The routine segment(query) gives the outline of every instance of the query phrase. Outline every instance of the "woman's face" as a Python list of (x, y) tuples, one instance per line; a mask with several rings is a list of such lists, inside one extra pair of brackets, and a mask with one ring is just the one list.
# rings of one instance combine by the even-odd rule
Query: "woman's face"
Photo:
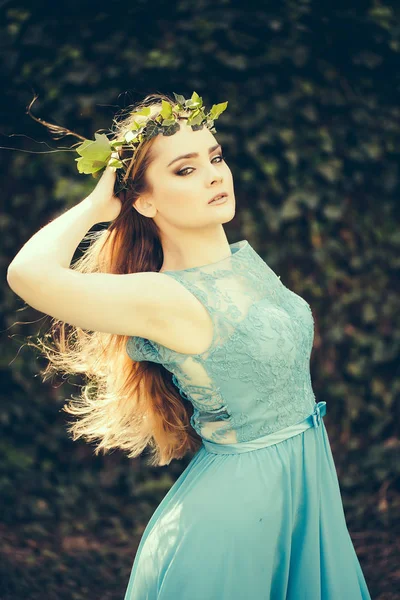
[[(140, 198), (136, 201), (135, 206), (144, 216), (151, 217), (162, 232), (172, 234), (181, 229), (204, 229), (211, 228), (231, 220), (235, 213), (235, 199), (232, 173), (222, 157), (222, 152), (217, 140), (207, 127), (194, 131), (186, 124), (186, 120), (180, 120), (180, 130), (170, 136), (158, 135), (153, 142), (154, 159), (148, 169), (147, 176), (153, 190), (151, 194)], [(228, 194), (227, 201), (220, 205), (207, 204), (215, 195), (223, 192)], [(191, 153), (198, 154), (189, 158), (178, 158)]]

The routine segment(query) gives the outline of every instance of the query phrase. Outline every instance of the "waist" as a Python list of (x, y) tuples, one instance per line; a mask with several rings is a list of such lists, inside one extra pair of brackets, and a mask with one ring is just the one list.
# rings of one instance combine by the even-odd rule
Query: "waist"
[(219, 454), (233, 454), (251, 451), (279, 443), (285, 440), (301, 433), (311, 427), (319, 427), (321, 423), (321, 419), (326, 413), (326, 401), (321, 401), (315, 404), (313, 412), (303, 420), (298, 423), (294, 424), (275, 432), (247, 442), (241, 442), (233, 444), (222, 444), (203, 439), (203, 444), (206, 450), (212, 453)]

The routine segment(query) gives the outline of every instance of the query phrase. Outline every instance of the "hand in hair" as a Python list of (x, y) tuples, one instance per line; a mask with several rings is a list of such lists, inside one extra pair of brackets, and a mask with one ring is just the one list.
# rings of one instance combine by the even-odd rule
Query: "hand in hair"
[(98, 222), (107, 222), (115, 220), (120, 213), (122, 204), (119, 198), (114, 195), (114, 186), (116, 178), (116, 169), (113, 167), (107, 166), (104, 170), (93, 191), (89, 194), (88, 198), (92, 203), (99, 215)]

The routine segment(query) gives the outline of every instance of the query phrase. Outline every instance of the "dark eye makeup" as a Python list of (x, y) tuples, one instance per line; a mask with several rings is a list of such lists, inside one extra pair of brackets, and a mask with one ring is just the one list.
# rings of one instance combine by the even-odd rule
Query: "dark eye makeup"
[[(188, 168), (181, 169), (181, 170), (176, 172), (176, 175), (182, 176), (186, 176), (189, 174), (183, 174), (188, 170), (193, 170), (193, 168), (191, 167), (186, 167)], [(219, 158), (221, 159), (218, 164), (222, 163), (224, 160), (224, 156), (222, 154), (215, 156), (212, 160), (216, 159), (214, 158)]]

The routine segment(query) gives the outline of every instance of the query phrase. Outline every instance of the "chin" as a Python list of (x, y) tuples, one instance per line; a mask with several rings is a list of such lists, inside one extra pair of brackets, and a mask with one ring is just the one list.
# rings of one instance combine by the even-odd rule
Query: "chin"
[(226, 223), (231, 221), (235, 216), (235, 209), (232, 210), (234, 211), (232, 211), (222, 219), (221, 220), (220, 222), (222, 223)]

